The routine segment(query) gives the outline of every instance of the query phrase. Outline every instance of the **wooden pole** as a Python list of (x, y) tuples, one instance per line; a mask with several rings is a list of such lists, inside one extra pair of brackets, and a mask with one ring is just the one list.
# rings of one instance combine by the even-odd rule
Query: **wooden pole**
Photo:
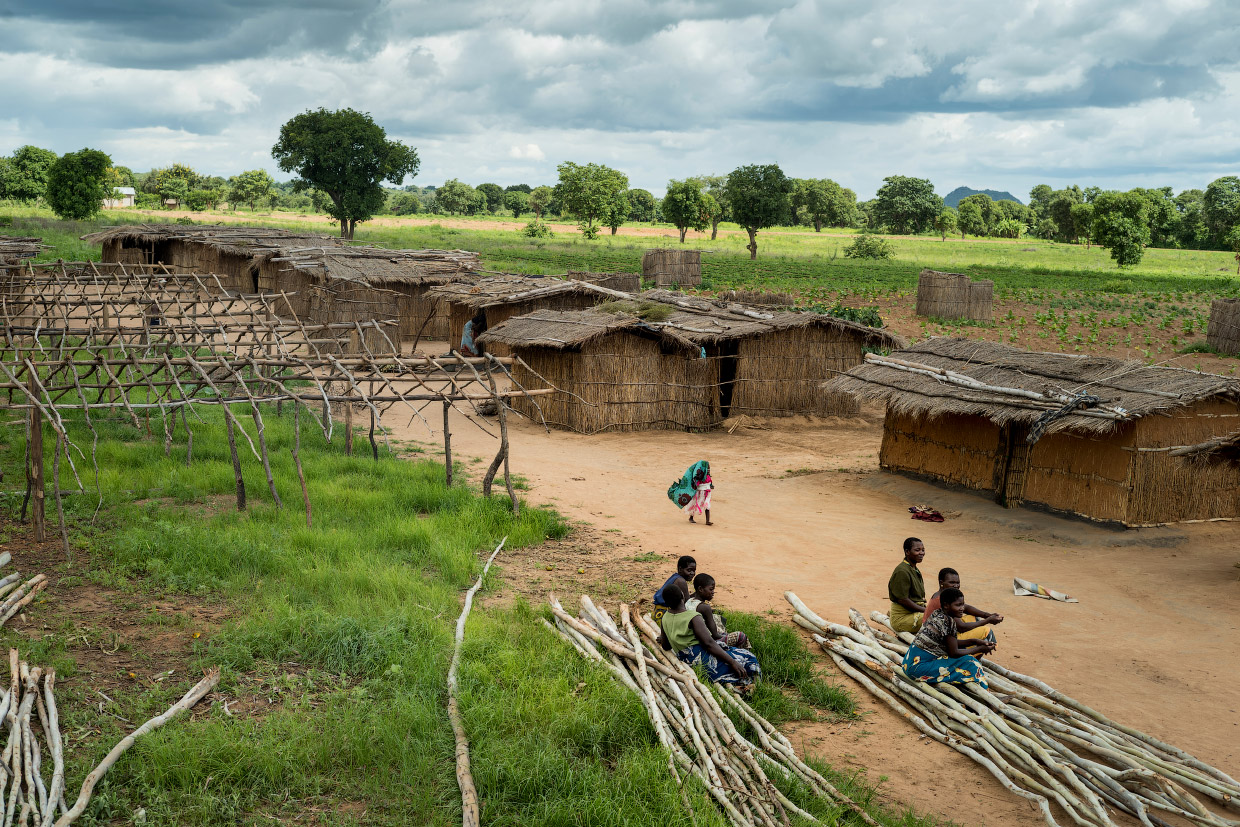
[(451, 438), (449, 420), (449, 414), (451, 405), (449, 401), (445, 399), (443, 403), (443, 423), (445, 462), (446, 480), (446, 486), (451, 487), (453, 483), (453, 465), (451, 449)]
[[(345, 417), (345, 447), (347, 455), (352, 456), (354, 435), (353, 428), (353, 404), (347, 399), (344, 405)], [(352, 390), (346, 392), (351, 396)]]
[(294, 403), (294, 440), (292, 450), (292, 454), (302, 490), (308, 528), (312, 527), (312, 518), (311, 507), (305, 477), (300, 458), (300, 424), (299, 420), (300, 408)]
[(235, 437), (234, 428), (231, 416), (225, 415), (226, 428), (235, 478), (236, 486), (237, 507), (240, 512), (246, 509), (246, 492)]
[(41, 543), (45, 541), (45, 467), (43, 447), (43, 417), (38, 407), (32, 407), (30, 413), (31, 428), (30, 445), (32, 472), (32, 513), (35, 531), (35, 541)]

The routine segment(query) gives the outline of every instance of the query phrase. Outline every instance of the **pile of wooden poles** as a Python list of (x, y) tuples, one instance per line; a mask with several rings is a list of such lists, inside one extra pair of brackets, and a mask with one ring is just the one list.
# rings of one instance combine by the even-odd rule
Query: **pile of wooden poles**
[(1035, 679), (982, 658), (989, 689), (977, 684), (929, 684), (909, 679), (900, 667), (913, 635), (891, 631), (888, 617), (874, 611), (869, 618), (886, 628), (875, 628), (855, 610), (850, 610), (850, 626), (831, 623), (812, 612), (791, 591), (784, 594), (797, 612), (794, 621), (814, 633), (814, 637), (842, 671), (859, 682), (877, 698), (928, 737), (945, 744), (982, 765), (1011, 792), (1036, 804), (1048, 826), (1058, 827), (1051, 803), (1079, 827), (1112, 827), (1114, 810), (1136, 817), (1144, 827), (1167, 827), (1169, 817), (1205, 827), (1236, 827), (1240, 822), (1222, 817), (1215, 809), (1240, 810), (1240, 783), (1180, 749), (1111, 719)]
[[(219, 681), (219, 670), (212, 670), (179, 701), (163, 714), (146, 722), (116, 745), (88, 775), (73, 806), (66, 804), (65, 748), (61, 735), (54, 692), (55, 672), (52, 668), (32, 667), (20, 659), (16, 649), (9, 652), (11, 678), (7, 691), (0, 692), (0, 726), (8, 725), (9, 733), (0, 760), (0, 821), (4, 827), (67, 827), (84, 813), (97, 783), (138, 737), (164, 724), (202, 699)], [(44, 782), (45, 756), (52, 768), (50, 781)]]
[[(867, 826), (878, 827), (874, 819), (797, 756), (789, 740), (733, 691), (700, 682), (695, 672), (656, 643), (658, 633), (648, 617), (631, 617), (628, 604), (620, 604), (619, 623), (583, 594), (581, 618), (572, 617), (552, 594), (549, 601), (556, 620), (554, 630), (586, 658), (601, 665), (639, 697), (668, 756), (669, 771), (682, 787), (689, 776), (697, 778), (735, 827), (788, 825), (793, 815), (813, 824), (825, 823), (793, 803), (773, 781), (798, 782), (835, 808), (851, 808)], [(738, 725), (747, 730), (748, 737), (738, 730)], [(685, 804), (692, 811), (686, 795)]]
[[(0, 627), (5, 624), (34, 599), (37, 593), (47, 586), (48, 581), (44, 573), (37, 574), (23, 583), (21, 572), (13, 572), (0, 579)], [(0, 553), (0, 569), (9, 564), (11, 557), (9, 552)]]

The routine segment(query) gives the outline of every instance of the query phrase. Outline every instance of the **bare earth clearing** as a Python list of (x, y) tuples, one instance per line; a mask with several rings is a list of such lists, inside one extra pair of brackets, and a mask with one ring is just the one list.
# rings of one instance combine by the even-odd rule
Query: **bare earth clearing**
[[(885, 584), (906, 535), (921, 536), (929, 549), (923, 567), (929, 588), (940, 566), (959, 568), (970, 603), (1006, 614), (996, 658), (1047, 682), (1113, 718), (1168, 740), (1229, 773), (1240, 769), (1240, 696), (1232, 682), (1240, 654), (1240, 624), (1234, 612), (1240, 588), (1234, 524), (1220, 523), (1121, 532), (1020, 509), (1007, 511), (978, 496), (951, 492), (877, 471), (882, 412), (868, 409), (859, 418), (742, 420), (731, 434), (726, 428), (703, 434), (657, 431), (584, 437), (514, 421), (511, 429), (513, 470), (529, 482), (528, 501), (552, 506), (571, 519), (588, 523), (567, 539), (503, 560), (508, 593), (491, 599), (511, 600), (516, 592), (537, 605), (553, 589), (572, 600), (585, 591), (613, 603), (645, 597), (674, 569), (675, 556), (690, 552), (720, 582), (720, 605), (785, 619), (792, 615), (782, 593), (790, 588), (824, 617), (845, 623), (847, 608), (886, 610)], [(793, 727), (808, 752), (880, 782), (889, 802), (969, 825), (1040, 824), (1040, 817), (977, 766), (943, 746), (927, 741), (844, 676), (835, 679), (854, 690), (867, 714), (858, 723), (818, 722)], [(666, 499), (665, 489), (693, 460), (709, 458), (717, 486), (713, 527), (690, 525)], [(472, 470), (484, 468), (470, 457), (491, 458), (497, 442), (461, 417), (453, 425), (454, 454)], [(1011, 594), (1012, 576), (1032, 580), (1079, 597), (1080, 604), (1064, 604)], [(419, 423), (397, 427), (393, 436), (442, 451), (442, 436)], [(907, 507), (927, 503), (950, 516), (942, 525), (911, 521)], [(822, 655), (823, 672), (836, 676), (835, 667)]]

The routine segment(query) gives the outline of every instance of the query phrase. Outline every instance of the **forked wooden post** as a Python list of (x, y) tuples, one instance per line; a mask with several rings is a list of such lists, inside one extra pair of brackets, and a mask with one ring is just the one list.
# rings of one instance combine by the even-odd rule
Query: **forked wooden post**
[[(32, 515), (35, 531), (35, 540), (40, 543), (45, 541), (45, 469), (43, 445), (43, 418), (39, 408), (32, 405), (30, 412), (30, 423), (31, 427), (30, 446), (32, 473)], [(31, 399), (35, 398), (31, 389)]]
[[(353, 426), (353, 407), (351, 399), (346, 399), (344, 406), (345, 416), (345, 449), (347, 455), (352, 456), (353, 452), (353, 441), (354, 437)], [(351, 397), (351, 390), (346, 390), (346, 395)]]
[(451, 488), (453, 481), (453, 465), (451, 449), (451, 438), (449, 420), (449, 415), (451, 404), (446, 398), (443, 402), (443, 421), (446, 485)]
[(240, 512), (246, 509), (246, 497), (245, 486), (238, 454), (232, 417), (225, 411), (225, 420), (228, 440), (234, 472), (236, 487), (237, 507)]

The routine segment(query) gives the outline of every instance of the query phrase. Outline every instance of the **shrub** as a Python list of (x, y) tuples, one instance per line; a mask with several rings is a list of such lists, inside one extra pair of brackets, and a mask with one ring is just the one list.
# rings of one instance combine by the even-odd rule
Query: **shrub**
[(844, 306), (838, 302), (826, 311), (826, 315), (877, 328), (883, 327), (883, 321), (877, 310), (872, 307), (855, 308)]
[(523, 235), (532, 238), (543, 238), (552, 237), (554, 234), (548, 225), (535, 217), (522, 230)]
[(844, 249), (844, 258), (867, 259), (891, 259), (894, 255), (894, 249), (888, 240), (867, 232), (861, 232), (854, 241)]

